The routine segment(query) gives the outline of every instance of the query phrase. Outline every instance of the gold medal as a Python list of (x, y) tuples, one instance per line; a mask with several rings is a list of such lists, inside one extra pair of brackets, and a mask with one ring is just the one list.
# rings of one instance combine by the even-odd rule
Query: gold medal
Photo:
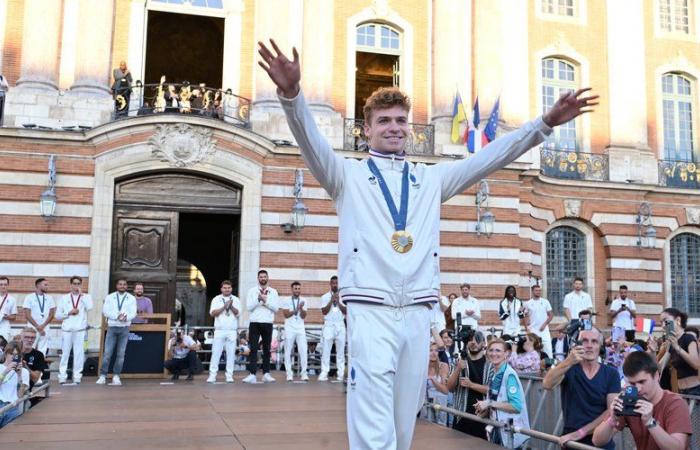
[(404, 230), (400, 230), (393, 233), (391, 237), (391, 242), (392, 246), (396, 252), (402, 253), (406, 253), (411, 250), (413, 244), (413, 240), (412, 236), (409, 232)]

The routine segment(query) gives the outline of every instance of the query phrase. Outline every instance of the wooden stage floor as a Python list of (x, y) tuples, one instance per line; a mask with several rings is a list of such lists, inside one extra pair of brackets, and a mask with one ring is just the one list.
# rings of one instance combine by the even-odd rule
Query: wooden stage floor
[[(173, 449), (301, 449), (348, 449), (345, 420), (345, 397), (342, 384), (312, 381), (308, 384), (286, 383), (282, 372), (272, 373), (279, 382), (272, 384), (248, 385), (241, 383), (242, 375), (237, 374), (235, 384), (205, 384), (205, 375), (198, 375), (194, 382), (179, 381), (174, 385), (162, 385), (160, 380), (125, 380), (122, 387), (96, 386), (94, 377), (85, 377), (81, 386), (61, 386), (52, 381), (52, 396), (0, 431), (1, 448), (90, 450)], [(414, 449), (439, 450), (500, 448), (458, 432), (419, 420), (414, 437)]]

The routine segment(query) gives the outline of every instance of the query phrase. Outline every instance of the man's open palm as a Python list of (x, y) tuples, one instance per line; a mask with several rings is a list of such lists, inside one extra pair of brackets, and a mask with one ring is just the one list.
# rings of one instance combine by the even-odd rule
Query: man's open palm
[(553, 127), (563, 124), (571, 120), (584, 113), (593, 111), (592, 107), (598, 105), (598, 95), (586, 96), (581, 96), (592, 89), (589, 87), (575, 91), (564, 93), (560, 97), (550, 110), (543, 116), (543, 120), (548, 126)]
[(299, 55), (295, 47), (293, 50), (293, 60), (291, 61), (281, 52), (275, 41), (271, 39), (270, 43), (275, 52), (275, 54), (266, 46), (262, 42), (258, 42), (259, 46), (258, 52), (263, 60), (257, 63), (265, 70), (277, 87), (280, 94), (287, 98), (294, 98), (298, 93), (300, 88), (299, 84), (301, 76), (300, 70)]

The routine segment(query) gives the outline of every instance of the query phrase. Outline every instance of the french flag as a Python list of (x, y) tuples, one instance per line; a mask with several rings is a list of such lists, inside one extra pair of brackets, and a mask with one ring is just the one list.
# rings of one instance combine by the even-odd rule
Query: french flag
[(652, 333), (656, 322), (652, 319), (647, 319), (639, 317), (635, 321), (635, 331), (650, 334)]
[(466, 139), (465, 139), (469, 153), (475, 153), (488, 144), (488, 139), (479, 128), (480, 121), (479, 101), (477, 96), (473, 109), (472, 121), (468, 124), (468, 128), (466, 132)]

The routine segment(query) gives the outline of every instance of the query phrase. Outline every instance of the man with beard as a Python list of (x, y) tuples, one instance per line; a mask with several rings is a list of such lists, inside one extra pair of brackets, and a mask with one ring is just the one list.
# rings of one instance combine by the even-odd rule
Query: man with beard
[(322, 332), (322, 345), (321, 372), (317, 381), (327, 381), (330, 368), (330, 360), (332, 348), (335, 342), (336, 354), (337, 380), (342, 381), (345, 368), (345, 348), (346, 332), (345, 321), (346, 308), (340, 298), (338, 287), (338, 277), (334, 275), (330, 280), (330, 291), (324, 294), (321, 299), (321, 310), (324, 315), (324, 324)]
[[(491, 363), (487, 361), (485, 349), (487, 344), (484, 335), (480, 332), (475, 332), (467, 343), (467, 358), (465, 359), (461, 356), (457, 364), (458, 370), (454, 370), (448, 379), (447, 384), (448, 389), (454, 393), (454, 408), (467, 413), (475, 414), (475, 403), (484, 399), (488, 389), (486, 385), (489, 377), (489, 373), (492, 369)], [(464, 418), (455, 417), (453, 428), (462, 432), (486, 440), (485, 424)]]
[(25, 298), (23, 306), (28, 324), (37, 331), (37, 338), (33, 346), (43, 354), (46, 355), (49, 343), (48, 329), (51, 322), (54, 319), (56, 311), (56, 305), (52, 297), (47, 294), (48, 288), (48, 281), (44, 278), (40, 278), (35, 281), (35, 292), (28, 295)]
[(250, 373), (242, 382), (252, 384), (257, 383), (256, 373), (258, 368), (257, 357), (261, 338), (263, 351), (262, 363), (263, 375), (262, 382), (269, 383), (277, 381), (270, 374), (270, 356), (274, 316), (279, 307), (278, 292), (268, 285), (269, 277), (268, 272), (261, 269), (258, 273), (258, 285), (249, 289), (246, 299), (246, 304), (249, 314), (249, 335), (250, 353), (248, 369)]

